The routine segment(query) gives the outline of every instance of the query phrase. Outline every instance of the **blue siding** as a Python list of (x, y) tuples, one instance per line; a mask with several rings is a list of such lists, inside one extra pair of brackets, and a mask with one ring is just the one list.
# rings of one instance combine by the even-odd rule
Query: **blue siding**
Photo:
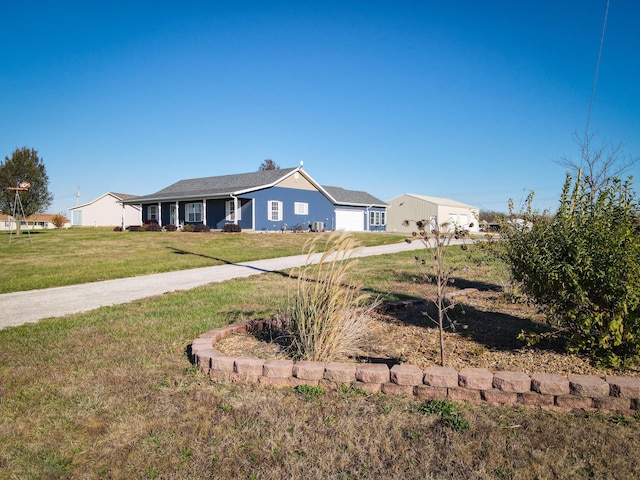
[[(207, 223), (211, 228), (218, 229), (223, 229), (226, 223), (231, 223), (226, 220), (226, 202), (233, 199), (229, 198), (230, 199), (212, 200), (207, 200)], [(242, 229), (252, 229), (252, 221), (251, 198), (238, 198), (241, 219), (238, 223)]]
[[(386, 218), (385, 219), (385, 224), (383, 225), (371, 225), (370, 222), (371, 215), (369, 214), (369, 216), (366, 221), (367, 221), (368, 230), (371, 231), (386, 231)], [(386, 208), (377, 207), (373, 207), (369, 209), (369, 212), (375, 211), (383, 212), (386, 212)], [(386, 217), (386, 213), (385, 213), (385, 217)]]
[(161, 203), (161, 225), (168, 225), (170, 222), (170, 208), (169, 204), (165, 203)]
[[(255, 228), (256, 231), (280, 231), (285, 224), (289, 230), (298, 225), (306, 229), (315, 222), (322, 222), (326, 230), (335, 230), (335, 208), (365, 211), (385, 211), (385, 208), (375, 207), (368, 210), (362, 207), (334, 206), (320, 191), (273, 187), (249, 193), (238, 199), (241, 212), (241, 219), (238, 223), (243, 230)], [(208, 199), (206, 203), (206, 224), (213, 229), (222, 229), (227, 222), (226, 217), (225, 199)], [(272, 221), (268, 219), (268, 201), (277, 201), (282, 202), (282, 221)], [(170, 221), (170, 205), (175, 205), (175, 202), (163, 202), (161, 206), (161, 219), (162, 225), (168, 225)], [(183, 225), (187, 223), (185, 219), (185, 204), (190, 203), (197, 203), (203, 201), (197, 198), (192, 200), (180, 201), (178, 211), (179, 223)], [(295, 215), (295, 201), (308, 204), (308, 213), (304, 215)], [(387, 226), (370, 226), (370, 216), (366, 216), (365, 227), (372, 231), (385, 231)], [(148, 205), (158, 205), (154, 202), (150, 204), (142, 204), (142, 220), (146, 222), (148, 213)]]
[(226, 222), (225, 200), (213, 199), (215, 200), (207, 200), (206, 219), (206, 223), (210, 228), (217, 229), (222, 229)]
[[(326, 229), (331, 229), (335, 222), (334, 205), (323, 195), (318, 191), (275, 187), (251, 193), (253, 194), (255, 205), (255, 230), (281, 230), (285, 223), (288, 229), (292, 229), (297, 225), (307, 228), (312, 222), (324, 222)], [(281, 221), (269, 221), (268, 216), (268, 201), (280, 201), (283, 205), (283, 217)], [(308, 215), (295, 215), (294, 202), (308, 203)]]
[(249, 198), (239, 198), (241, 215), (241, 219), (238, 223), (242, 229), (253, 229), (253, 200)]

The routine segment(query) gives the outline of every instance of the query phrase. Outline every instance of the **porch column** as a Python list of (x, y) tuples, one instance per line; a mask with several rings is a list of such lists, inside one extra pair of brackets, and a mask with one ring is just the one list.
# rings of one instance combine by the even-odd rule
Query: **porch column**
[(234, 204), (234, 224), (238, 225), (238, 201), (237, 197), (234, 196), (233, 198)]
[(202, 204), (203, 202), (202, 214), (203, 218), (202, 219), (202, 223), (205, 224), (206, 224), (206, 217), (207, 219), (206, 212), (206, 199), (203, 199)]
[(122, 208), (121, 223), (121, 228), (123, 232), (125, 229), (125, 204), (122, 204)]
[(158, 224), (161, 228), (162, 226), (162, 206), (161, 202), (158, 202)]
[(175, 204), (175, 209), (176, 213), (175, 220), (175, 226), (178, 227), (179, 227), (180, 221), (179, 216), (180, 218), (179, 207), (179, 201), (176, 201)]

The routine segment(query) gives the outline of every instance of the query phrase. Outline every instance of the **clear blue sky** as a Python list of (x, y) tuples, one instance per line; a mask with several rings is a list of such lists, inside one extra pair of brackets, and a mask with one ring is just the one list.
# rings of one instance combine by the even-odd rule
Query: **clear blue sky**
[[(565, 170), (554, 162), (564, 156), (577, 159), (578, 151), (571, 134), (585, 129), (607, 0), (543, 1), (260, 1), (19, 1), (2, 4), (0, 36), (0, 154), (3, 158), (22, 145), (35, 148), (44, 160), (55, 200), (48, 212), (63, 212), (75, 205), (77, 186), (83, 204), (109, 191), (145, 195), (182, 179), (254, 171), (268, 157), (284, 168), (300, 165), (321, 184), (366, 191), (386, 201), (405, 192), (447, 197), (492, 210), (506, 211), (509, 197), (519, 203), (529, 190), (535, 190), (538, 208), (555, 208)], [(640, 157), (640, 1), (611, 0), (591, 124), (602, 141), (626, 143), (625, 153)], [(630, 172), (640, 179), (640, 165)]]

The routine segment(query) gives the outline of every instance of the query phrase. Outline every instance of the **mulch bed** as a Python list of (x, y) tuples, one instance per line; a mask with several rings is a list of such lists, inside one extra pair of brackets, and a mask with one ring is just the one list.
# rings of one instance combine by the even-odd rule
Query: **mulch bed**
[[(467, 367), (483, 367), (493, 371), (507, 370), (524, 372), (530, 375), (536, 372), (556, 373), (565, 376), (572, 373), (603, 376), (607, 374), (640, 377), (640, 368), (622, 371), (601, 369), (592, 364), (589, 359), (578, 355), (566, 353), (562, 340), (545, 340), (530, 348), (516, 336), (522, 331), (542, 333), (548, 330), (544, 322), (544, 315), (537, 311), (535, 307), (522, 303), (507, 302), (505, 295), (499, 291), (471, 291), (457, 297), (455, 307), (449, 312), (454, 324), (445, 331), (445, 364), (458, 370)], [(344, 361), (364, 361), (386, 363), (390, 366), (401, 363), (413, 364), (423, 369), (430, 366), (439, 365), (439, 333), (436, 325), (425, 313), (429, 307), (427, 303), (412, 303), (400, 308), (393, 308), (377, 313), (371, 320), (369, 337), (366, 344), (356, 357), (338, 359)], [(215, 348), (225, 355), (252, 356), (265, 359), (287, 358), (286, 350), (278, 340), (283, 333), (276, 331), (264, 331), (253, 334), (248, 333), (232, 335), (217, 343)], [(431, 317), (436, 318), (435, 311), (428, 311)]]

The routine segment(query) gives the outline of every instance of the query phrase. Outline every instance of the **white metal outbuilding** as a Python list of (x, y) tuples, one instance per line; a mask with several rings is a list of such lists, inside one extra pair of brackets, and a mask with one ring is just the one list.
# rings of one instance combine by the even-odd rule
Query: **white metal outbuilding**
[[(389, 206), (387, 210), (387, 232), (409, 233), (416, 230), (415, 221), (424, 220), (435, 222), (439, 225), (445, 223), (454, 224), (467, 229), (471, 232), (479, 232), (478, 217), (479, 211), (477, 207), (453, 200), (444, 198), (405, 193), (388, 201)], [(402, 224), (405, 220), (411, 221), (407, 227)]]

